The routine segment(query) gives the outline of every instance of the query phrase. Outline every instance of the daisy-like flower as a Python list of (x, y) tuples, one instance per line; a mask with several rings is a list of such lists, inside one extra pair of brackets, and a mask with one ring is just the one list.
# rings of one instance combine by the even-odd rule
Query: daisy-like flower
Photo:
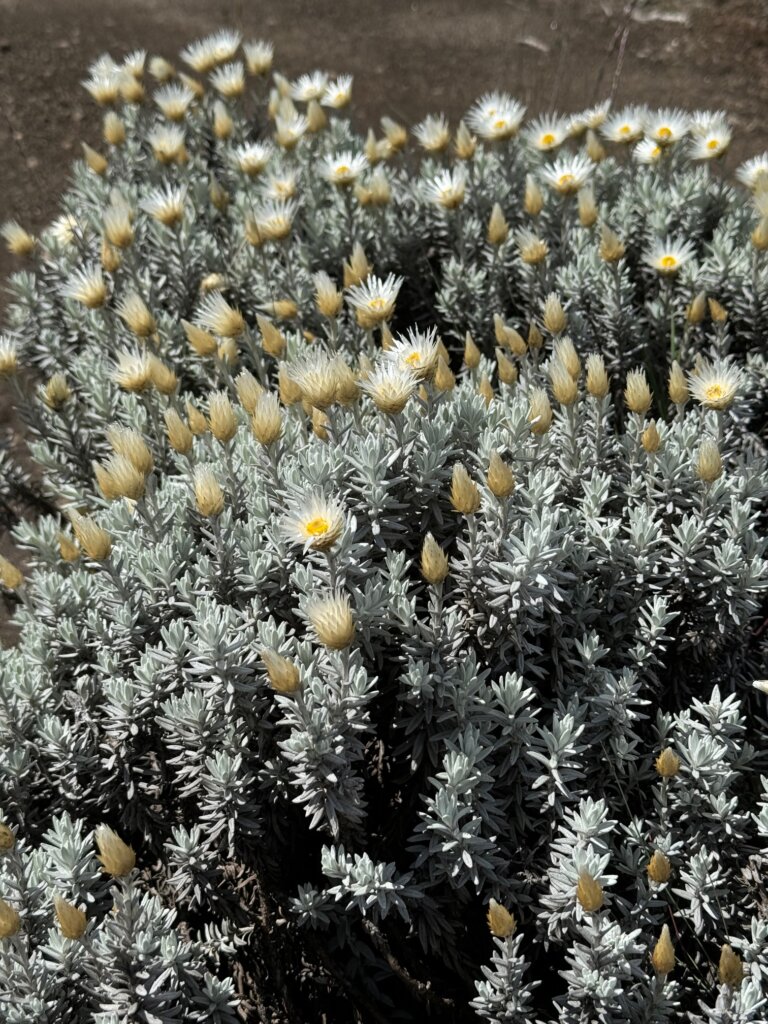
[(372, 275), (359, 285), (349, 288), (347, 294), (348, 302), (355, 310), (358, 323), (365, 329), (369, 330), (390, 319), (394, 313), (395, 303), (400, 289), (403, 283), (403, 278), (390, 274), (384, 279)]
[(189, 108), (195, 99), (194, 93), (184, 85), (174, 83), (166, 85), (155, 92), (154, 97), (155, 102), (165, 117), (174, 122), (182, 121), (186, 115)]
[(525, 134), (528, 142), (534, 149), (544, 152), (554, 150), (563, 143), (567, 136), (567, 123), (561, 118), (549, 116), (545, 116), (537, 119), (531, 123)]
[(250, 142), (236, 147), (230, 155), (231, 162), (241, 171), (251, 177), (257, 176), (264, 170), (273, 153), (273, 149), (269, 144), (258, 142)]
[(711, 364), (705, 364), (698, 373), (692, 374), (688, 377), (691, 395), (702, 405), (706, 408), (721, 411), (729, 407), (732, 403), (743, 381), (742, 373), (738, 368), (724, 361), (718, 361)]
[(256, 211), (255, 220), (260, 235), (266, 240), (277, 241), (284, 239), (290, 234), (299, 205), (295, 201), (287, 200), (279, 200), (265, 204)]
[(266, 74), (272, 67), (274, 52), (274, 47), (272, 43), (265, 41), (259, 40), (243, 44), (243, 49), (249, 74), (261, 76)]
[(219, 337), (230, 338), (238, 337), (245, 330), (245, 324), (242, 314), (228, 303), (220, 292), (214, 291), (206, 295), (199, 304), (195, 320), (197, 325)]
[(683, 265), (695, 256), (695, 250), (691, 243), (686, 241), (678, 242), (668, 237), (665, 241), (658, 240), (654, 245), (644, 256), (644, 262), (662, 275), (670, 275), (678, 273)]
[(424, 184), (424, 195), (428, 201), (445, 209), (450, 210), (456, 209), (464, 201), (467, 178), (467, 172), (463, 165), (458, 165), (451, 170), (444, 170), (440, 172), (432, 179)]
[(663, 147), (652, 139), (648, 138), (642, 140), (634, 147), (632, 155), (634, 160), (639, 163), (647, 165), (654, 165), (659, 162), (663, 154)]
[(423, 149), (428, 152), (439, 152), (445, 149), (450, 141), (450, 130), (448, 122), (444, 115), (429, 115), (412, 129), (414, 135)]
[(283, 115), (278, 115), (275, 119), (275, 137), (279, 145), (286, 149), (292, 149), (307, 131), (309, 126), (307, 118), (297, 112), (287, 113)]
[(310, 351), (301, 360), (289, 366), (289, 374), (294, 383), (299, 387), (303, 398), (315, 408), (326, 409), (335, 402), (338, 381), (337, 360), (320, 351)]
[(283, 532), (292, 543), (303, 546), (305, 551), (310, 550), (325, 551), (331, 548), (341, 535), (344, 528), (344, 514), (342, 505), (335, 499), (330, 499), (319, 493), (315, 493), (295, 501), (292, 508), (285, 516), (282, 523)]
[(241, 42), (241, 35), (238, 31), (224, 29), (189, 45), (182, 50), (180, 55), (183, 61), (199, 73), (204, 74), (209, 72), (219, 65), (233, 58)]
[(695, 160), (711, 160), (721, 156), (725, 153), (729, 146), (732, 138), (732, 134), (726, 122), (722, 121), (711, 121), (703, 132), (692, 130), (693, 137), (691, 142), (690, 153), (691, 158)]
[(48, 231), (55, 244), (62, 246), (68, 246), (74, 243), (77, 236), (82, 233), (82, 227), (73, 214), (63, 214), (54, 220), (49, 227)]
[(619, 143), (633, 143), (643, 136), (645, 111), (639, 107), (628, 107), (607, 118), (601, 129), (602, 135), (608, 140)]
[(366, 378), (360, 381), (360, 387), (372, 400), (379, 410), (391, 415), (395, 415), (401, 412), (418, 386), (419, 379), (410, 367), (405, 367), (389, 359), (381, 361)]
[(294, 173), (286, 173), (279, 177), (271, 176), (268, 180), (264, 189), (264, 195), (266, 199), (278, 200), (291, 199), (297, 194), (297, 179)]
[(121, 69), (109, 58), (108, 61), (103, 60), (90, 67), (91, 77), (81, 83), (96, 102), (102, 105), (111, 105), (118, 100), (120, 93), (120, 83)]
[(352, 153), (351, 151), (345, 151), (334, 157), (330, 156), (325, 158), (320, 165), (320, 174), (330, 183), (340, 187), (350, 187), (368, 167), (368, 162), (364, 155)]
[(603, 126), (606, 120), (611, 103), (609, 99), (579, 113), (573, 115), (568, 119), (567, 128), (569, 136), (578, 137), (589, 129), (595, 130)]
[(323, 72), (317, 70), (301, 75), (290, 87), (290, 94), (293, 99), (308, 103), (312, 100), (320, 100), (324, 95), (328, 82), (328, 76)]
[(165, 164), (183, 161), (186, 155), (184, 130), (176, 125), (158, 127), (147, 135), (147, 139), (151, 146), (155, 157), (160, 163)]
[(768, 152), (766, 152), (750, 159), (740, 165), (736, 172), (737, 178), (752, 191), (765, 190), (768, 186)]
[(146, 51), (142, 49), (137, 49), (123, 59), (122, 69), (137, 79), (143, 77), (147, 55)]
[(383, 353), (384, 359), (403, 369), (410, 371), (419, 381), (432, 378), (437, 365), (438, 349), (437, 329), (433, 327), (426, 333), (410, 328), (405, 335), (394, 339), (391, 347)]
[(492, 141), (501, 141), (511, 138), (518, 132), (525, 113), (526, 107), (507, 93), (493, 92), (484, 95), (471, 107), (466, 117), (467, 125), (482, 138)]
[(70, 277), (62, 289), (62, 294), (67, 298), (74, 299), (90, 309), (98, 308), (104, 305), (107, 297), (107, 286), (102, 273), (101, 267), (93, 265), (75, 271)]
[(136, 293), (127, 293), (119, 302), (116, 307), (117, 313), (130, 329), (137, 337), (144, 338), (149, 337), (157, 331), (157, 324), (155, 318), (141, 297)]
[(563, 196), (573, 194), (583, 187), (592, 173), (593, 165), (589, 159), (581, 154), (565, 156), (542, 168), (541, 173), (543, 180), (554, 190)]
[(113, 380), (123, 389), (132, 392), (142, 392), (152, 387), (152, 366), (149, 353), (142, 351), (140, 352), (123, 352), (117, 353), (117, 364), (113, 372)]
[(219, 94), (228, 99), (233, 99), (242, 95), (245, 88), (245, 71), (243, 65), (238, 61), (225, 65), (215, 70), (210, 77), (211, 83)]
[(670, 145), (679, 141), (688, 133), (690, 122), (688, 115), (678, 109), (647, 112), (643, 128), (646, 137), (663, 146)]
[(349, 103), (351, 99), (353, 76), (348, 74), (339, 76), (336, 80), (328, 83), (323, 94), (320, 102), (325, 106), (335, 109), (340, 109), (346, 107)]
[(16, 373), (18, 366), (18, 352), (15, 340), (8, 335), (0, 334), (0, 379), (12, 376)]
[(179, 223), (184, 216), (186, 192), (183, 188), (171, 186), (167, 184), (152, 192), (140, 202), (139, 207), (160, 223), (169, 227)]

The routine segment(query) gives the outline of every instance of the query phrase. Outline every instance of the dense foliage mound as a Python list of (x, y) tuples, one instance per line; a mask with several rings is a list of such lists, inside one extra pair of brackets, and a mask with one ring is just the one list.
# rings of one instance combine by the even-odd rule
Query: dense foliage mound
[(730, 133), (723, 114), (598, 108), (524, 123), (524, 108), (503, 92), (482, 97), (455, 131), (432, 115), (409, 134), (391, 120), (361, 138), (345, 118), (352, 80), (314, 72), (291, 82), (272, 70), (272, 47), (222, 31), (181, 53), (195, 78), (143, 53), (97, 62), (84, 85), (104, 109), (102, 153), (86, 147), (58, 219), (37, 238), (13, 222), (2, 233), (28, 267), (15, 275), (0, 368), (15, 393), (41, 482), (33, 485), (5, 453), (2, 501), (8, 517), (34, 486), (55, 514), (16, 522), (17, 560), (0, 559), (0, 577), (21, 637), (0, 659), (0, 1005), (11, 1024), (206, 1021), (489, 1021), (524, 1024), (764, 1022), (768, 1011), (768, 898), (764, 886), (768, 807), (765, 635), (765, 415), (768, 378), (768, 154), (723, 173)]

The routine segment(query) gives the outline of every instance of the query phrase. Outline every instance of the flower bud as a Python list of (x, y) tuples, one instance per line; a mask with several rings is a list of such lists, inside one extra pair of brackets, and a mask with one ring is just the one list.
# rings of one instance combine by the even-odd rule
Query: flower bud
[(464, 161), (471, 159), (475, 154), (477, 143), (476, 139), (472, 136), (463, 120), (461, 120), (458, 125), (455, 137), (454, 146), (457, 158)]
[(453, 468), (450, 497), (451, 503), (455, 511), (464, 515), (470, 515), (476, 513), (480, 506), (480, 492), (461, 463), (456, 463)]
[(481, 354), (470, 332), (467, 332), (465, 337), (464, 358), (464, 364), (470, 369), (475, 369), (480, 364)]
[(578, 196), (578, 214), (580, 223), (583, 227), (588, 228), (592, 227), (596, 222), (598, 218), (598, 211), (593, 190), (590, 186), (586, 186), (579, 191)]
[(518, 371), (517, 367), (509, 357), (499, 347), (496, 351), (497, 367), (498, 376), (501, 383), (511, 385), (516, 383), (518, 379)]
[(103, 824), (97, 827), (95, 831), (95, 839), (98, 850), (98, 858), (102, 865), (103, 870), (114, 877), (123, 877), (129, 875), (134, 868), (136, 859), (133, 849), (129, 846), (107, 825)]
[(262, 346), (267, 353), (275, 358), (279, 359), (283, 356), (286, 346), (286, 339), (280, 330), (269, 320), (261, 315), (257, 315), (257, 322), (262, 338)]
[(507, 240), (509, 233), (509, 225), (505, 218), (500, 204), (498, 202), (494, 204), (489, 220), (487, 230), (487, 241), (492, 245), (497, 247), (502, 245)]
[(524, 208), (526, 214), (534, 217), (538, 216), (542, 209), (544, 204), (543, 194), (538, 184), (532, 174), (527, 174), (525, 183)]
[(604, 899), (602, 886), (586, 871), (581, 871), (579, 875), (576, 891), (576, 897), (583, 910), (587, 912), (596, 912), (603, 906)]
[(87, 921), (85, 913), (69, 902), (58, 895), (54, 895), (53, 899), (56, 917), (62, 937), (72, 940), (80, 939), (85, 932)]
[(593, 129), (589, 128), (586, 134), (586, 138), (585, 151), (588, 158), (594, 163), (599, 163), (606, 158), (606, 151), (599, 138)]
[(444, 392), (452, 390), (455, 386), (455, 376), (446, 361), (442, 356), (438, 356), (436, 369), (433, 384), (437, 391)]
[(514, 934), (516, 927), (516, 921), (514, 915), (494, 899), (492, 897), (489, 902), (487, 916), (487, 921), (490, 932), (493, 936), (504, 939)]
[(669, 860), (663, 852), (655, 850), (647, 867), (647, 874), (651, 881), (659, 884), (667, 882), (671, 875), (671, 865)]
[(172, 448), (178, 453), (184, 455), (188, 454), (192, 448), (193, 442), (193, 433), (175, 409), (170, 408), (165, 411), (164, 416), (168, 441)]
[(578, 400), (578, 385), (566, 368), (558, 360), (553, 360), (549, 367), (549, 375), (553, 394), (556, 401), (562, 405), (567, 406), (573, 405)]
[(576, 382), (581, 374), (581, 365), (580, 360), (573, 343), (570, 337), (564, 336), (556, 340), (554, 346), (554, 356), (556, 361), (560, 363)]
[(329, 434), (327, 428), (329, 420), (327, 415), (320, 409), (312, 406), (311, 413), (311, 419), (313, 432), (321, 441), (329, 441)]
[(707, 307), (707, 299), (705, 291), (700, 291), (689, 304), (686, 314), (686, 318), (689, 324), (694, 325), (701, 323), (705, 316)]
[(320, 643), (332, 650), (343, 650), (350, 646), (354, 638), (355, 630), (355, 623), (348, 595), (338, 594), (316, 599), (308, 607), (308, 617)]
[(0, 851), (4, 852), (13, 848), (16, 841), (15, 833), (5, 823), (0, 823)]
[(57, 410), (61, 408), (71, 396), (72, 392), (62, 372), (53, 374), (44, 387), (42, 396), (45, 403), (51, 410)]
[(503, 460), (497, 451), (492, 451), (489, 462), (489, 466), (486, 478), (489, 489), (494, 496), (500, 499), (508, 498), (514, 491), (516, 484), (514, 473), (507, 463)]
[(149, 360), (150, 379), (157, 391), (165, 395), (169, 395), (174, 393), (178, 385), (178, 380), (174, 371), (154, 355), (150, 355)]
[(724, 323), (728, 317), (728, 311), (716, 299), (710, 298), (708, 301), (708, 306), (711, 319), (716, 323)]
[(16, 565), (0, 554), (0, 584), (8, 590), (16, 590), (24, 581), (24, 577), (22, 573)]
[(683, 405), (688, 400), (689, 394), (686, 378), (678, 362), (674, 360), (669, 373), (668, 382), (668, 392), (670, 400), (677, 405)]
[(19, 931), (21, 924), (21, 918), (17, 911), (9, 904), (4, 899), (0, 898), (0, 940), (12, 937)]
[(302, 397), (302, 392), (301, 388), (290, 373), (285, 365), (281, 363), (278, 373), (278, 387), (280, 400), (285, 406), (290, 406), (300, 401)]
[(193, 486), (197, 510), (202, 515), (208, 517), (218, 516), (224, 509), (224, 493), (211, 468), (207, 466), (196, 466), (193, 475)]
[(300, 689), (300, 673), (298, 667), (291, 661), (268, 649), (262, 649), (261, 658), (266, 669), (270, 684), (276, 692), (284, 694), (291, 694)]
[(68, 562), (75, 562), (80, 556), (80, 549), (76, 543), (68, 536), (61, 532), (58, 536), (59, 551), (61, 558)]
[(532, 388), (529, 393), (529, 408), (528, 421), (531, 425), (531, 430), (534, 435), (541, 436), (548, 432), (552, 424), (553, 414), (547, 394), (542, 388)]
[(546, 330), (555, 335), (562, 333), (565, 329), (567, 325), (567, 317), (558, 296), (554, 293), (550, 293), (545, 300), (543, 308), (543, 324)]
[(103, 176), (108, 168), (108, 162), (104, 156), (85, 143), (81, 143), (85, 163), (92, 172), (99, 176)]
[(599, 254), (601, 259), (605, 262), (612, 263), (617, 262), (625, 255), (625, 246), (616, 233), (607, 224), (602, 224), (600, 231)]
[(205, 357), (212, 356), (217, 352), (218, 346), (217, 340), (213, 335), (201, 328), (183, 319), (181, 322), (184, 329), (188, 342), (198, 356)]
[(586, 362), (587, 377), (586, 382), (587, 391), (593, 397), (600, 399), (604, 398), (608, 394), (610, 386), (602, 355), (594, 353), (588, 356)]
[(644, 371), (639, 368), (629, 372), (626, 379), (625, 396), (625, 401), (628, 408), (632, 413), (642, 416), (647, 412), (652, 403), (652, 397)]
[(200, 436), (206, 433), (208, 429), (208, 421), (202, 412), (198, 410), (191, 400), (186, 400), (186, 410), (189, 427), (194, 436)]
[(665, 924), (662, 929), (660, 937), (655, 946), (651, 958), (653, 967), (657, 974), (664, 975), (671, 973), (675, 966), (675, 960), (674, 947), (672, 943), (669, 931), (669, 927)]
[(737, 955), (729, 944), (722, 944), (718, 970), (718, 977), (720, 984), (729, 986), (731, 988), (740, 988), (742, 982), (744, 977), (744, 969), (741, 957)]
[(711, 484), (721, 476), (723, 471), (722, 460), (717, 443), (710, 439), (705, 439), (701, 444), (699, 449), (696, 469), (699, 479), (706, 484)]
[(248, 370), (244, 369), (239, 373), (234, 382), (237, 396), (241, 406), (248, 415), (252, 415), (260, 396), (264, 393), (264, 389), (252, 374)]
[(226, 444), (235, 436), (238, 426), (234, 408), (226, 392), (216, 392), (210, 396), (208, 416), (210, 428), (213, 435), (220, 443)]
[(281, 436), (283, 428), (283, 417), (277, 396), (271, 393), (263, 392), (258, 398), (253, 411), (251, 423), (252, 431), (257, 441), (265, 447), (275, 442)]
[(70, 513), (70, 518), (75, 535), (80, 546), (87, 556), (95, 561), (103, 561), (110, 556), (112, 544), (110, 535), (93, 521), (90, 517), (81, 515), (74, 511)]
[(422, 574), (426, 581), (433, 585), (441, 584), (449, 574), (449, 560), (445, 553), (435, 540), (431, 533), (427, 533), (423, 543), (420, 566)]
[(494, 393), (492, 385), (487, 375), (483, 374), (478, 385), (477, 392), (485, 401), (489, 406), (494, 397)]
[(643, 432), (641, 438), (641, 442), (644, 449), (648, 454), (653, 454), (659, 450), (661, 443), (661, 439), (655, 421), (652, 419)]
[(528, 347), (533, 350), (537, 350), (541, 348), (543, 344), (543, 336), (537, 325), (533, 322), (531, 322), (528, 333), (527, 340)]
[(675, 777), (678, 773), (680, 769), (680, 759), (671, 748), (665, 748), (659, 755), (655, 762), (655, 767), (658, 774), (663, 778), (667, 779)]
[(750, 236), (752, 244), (758, 251), (765, 251), (768, 247), (768, 216), (762, 218), (752, 231)]

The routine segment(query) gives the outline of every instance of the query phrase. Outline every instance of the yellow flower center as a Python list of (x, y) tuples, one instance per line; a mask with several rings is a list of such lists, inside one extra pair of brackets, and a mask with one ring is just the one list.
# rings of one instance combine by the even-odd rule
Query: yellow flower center
[(659, 157), (661, 153), (661, 150), (659, 146), (655, 146), (651, 151), (650, 155), (653, 160)]
[(573, 186), (575, 180), (573, 174), (569, 173), (564, 173), (559, 177), (558, 182), (558, 187), (562, 189), (567, 189)]
[(555, 144), (556, 138), (554, 134), (549, 132), (542, 135), (541, 140), (541, 144), (545, 146), (549, 146)]
[(350, 174), (350, 167), (345, 164), (341, 164), (336, 167), (336, 174), (339, 176), (345, 176)]
[(657, 135), (659, 139), (667, 140), (671, 138), (672, 134), (672, 129), (667, 126), (660, 126), (657, 131)]
[(618, 134), (624, 136), (628, 135), (632, 131), (630, 124), (622, 124), (618, 130)]
[(305, 531), (310, 536), (316, 537), (328, 532), (329, 524), (328, 520), (322, 517), (317, 517), (305, 523)]
[(707, 150), (713, 151), (719, 148), (719, 141), (715, 138), (711, 138), (706, 144)]
[(677, 265), (678, 261), (676, 257), (672, 255), (666, 255), (662, 256), (659, 262), (661, 267), (667, 270), (674, 269)]
[(420, 356), (418, 352), (413, 352), (405, 358), (404, 361), (408, 366), (418, 366), (420, 363)]
[(274, 183), (274, 192), (280, 197), (289, 197), (293, 195), (293, 184), (290, 182), (278, 181)]
[(714, 383), (707, 386), (704, 391), (705, 397), (708, 401), (719, 401), (725, 396), (725, 390), (721, 384), (717, 383)]
[(383, 310), (386, 306), (386, 301), (382, 296), (377, 296), (370, 299), (368, 303), (368, 308), (372, 310), (377, 311)]
[(495, 121), (493, 125), (494, 129), (499, 131), (507, 128), (508, 124), (507, 120), (504, 118), (500, 118)]

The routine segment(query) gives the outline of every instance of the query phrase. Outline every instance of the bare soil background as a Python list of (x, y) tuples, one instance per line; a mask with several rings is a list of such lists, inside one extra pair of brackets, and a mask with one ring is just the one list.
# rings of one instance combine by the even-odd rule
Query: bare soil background
[[(551, 110), (574, 111), (611, 95), (616, 105), (629, 103), (727, 110), (736, 132), (728, 165), (768, 148), (768, 0), (487, 0), (206, 0), (0, 0), (0, 223), (13, 216), (34, 233), (52, 219), (82, 141), (99, 146), (101, 113), (80, 85), (90, 62), (106, 51), (117, 58), (140, 47), (174, 60), (181, 46), (223, 25), (240, 28), (248, 37), (274, 40), (277, 67), (290, 77), (315, 67), (354, 74), (353, 117), (359, 127), (376, 123), (384, 113), (410, 125), (429, 112), (444, 111), (454, 123), (480, 94), (492, 88), (507, 90), (526, 102), (531, 115)], [(0, 390), (0, 434), (15, 427), (7, 391)], [(0, 254), (0, 325), (5, 297), (3, 281), (17, 264), (4, 250)], [(0, 551), (9, 551), (8, 539), (0, 538)]]

